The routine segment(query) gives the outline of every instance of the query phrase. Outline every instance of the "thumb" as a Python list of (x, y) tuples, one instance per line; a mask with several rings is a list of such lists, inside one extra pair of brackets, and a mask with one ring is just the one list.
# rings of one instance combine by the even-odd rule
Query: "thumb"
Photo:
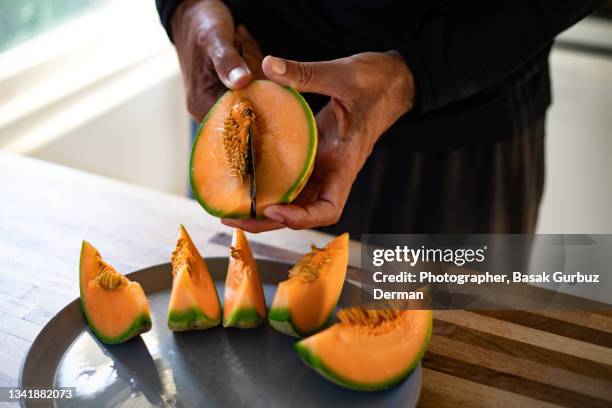
[(283, 59), (271, 56), (266, 56), (262, 63), (262, 68), (267, 77), (277, 83), (284, 85), (290, 86), (301, 92), (306, 92), (315, 93), (337, 98), (341, 97), (342, 91), (342, 85), (346, 77), (348, 64), (342, 59), (319, 62), (301, 62)]
[(213, 38), (207, 42), (206, 48), (206, 52), (213, 65), (216, 72), (220, 80), (227, 88), (234, 89), (241, 88), (245, 86), (250, 82), (252, 75), (248, 67), (248, 65), (236, 49), (234, 45), (234, 40), (229, 36), (220, 35)]

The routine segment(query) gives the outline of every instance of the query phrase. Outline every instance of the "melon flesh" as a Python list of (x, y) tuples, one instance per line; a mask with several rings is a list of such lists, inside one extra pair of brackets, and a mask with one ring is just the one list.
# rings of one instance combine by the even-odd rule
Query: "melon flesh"
[(255, 113), (257, 126), (253, 136), (256, 147), (255, 168), (257, 192), (256, 197), (256, 214), (261, 217), (264, 208), (271, 204), (292, 202), (304, 186), (312, 171), (317, 144), (317, 134), (313, 114), (302, 96), (294, 90), (265, 80), (256, 80), (243, 89), (228, 91), (218, 100), (203, 120), (193, 145), (190, 163), (190, 176), (191, 186), (195, 196), (202, 206), (212, 215), (227, 218), (249, 218), (251, 203), (250, 190), (251, 186), (250, 179), (241, 180), (231, 168), (223, 142), (224, 122), (233, 106), (240, 101), (248, 101)]
[(358, 326), (346, 323), (338, 323), (327, 329), (295, 344), (297, 352), (307, 364), (328, 379), (340, 385), (357, 390), (372, 391), (388, 388), (404, 380), (416, 367), (425, 352), (431, 335), (432, 323), (432, 315), (430, 310), (405, 310), (395, 320), (387, 323), (389, 327), (381, 327), (377, 328)]
[(172, 257), (173, 280), (168, 312), (168, 327), (174, 331), (205, 329), (218, 325), (221, 320), (221, 309), (215, 283), (210, 274), (206, 264), (185, 228), (181, 224), (175, 250)]
[(241, 229), (235, 229), (231, 246), (232, 253), (230, 257), (226, 279), (223, 306), (224, 311), (223, 326), (228, 327), (250, 328), (258, 326), (266, 320), (266, 307), (264, 294), (258, 270), (245, 234)]
[[(298, 337), (304, 337), (320, 330), (327, 324), (338, 302), (345, 278), (348, 263), (349, 249), (349, 235), (345, 233), (336, 238), (321, 250), (314, 248), (312, 252), (304, 256), (294, 268), (294, 275), (278, 285), (268, 317), (269, 323), (276, 329), (286, 334)], [(313, 279), (304, 279), (303, 273), (308, 273), (310, 269), (319, 276)]]
[(103, 265), (112, 268), (104, 263), (98, 251), (88, 241), (83, 241), (80, 258), (80, 270), (79, 274), (81, 302), (82, 308), (89, 326), (96, 337), (104, 343), (111, 344), (121, 343), (149, 330), (152, 326), (149, 306), (144, 292), (139, 283), (130, 281), (122, 276), (122, 284), (116, 289), (110, 290), (101, 285), (97, 277)]

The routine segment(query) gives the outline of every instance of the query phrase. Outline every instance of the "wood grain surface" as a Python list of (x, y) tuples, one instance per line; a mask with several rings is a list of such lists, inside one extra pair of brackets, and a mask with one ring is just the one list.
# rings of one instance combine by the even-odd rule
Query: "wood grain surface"
[[(230, 230), (208, 215), (193, 200), (165, 194), (36, 160), (0, 153), (0, 386), (16, 386), (21, 362), (30, 344), (46, 322), (64, 306), (78, 296), (77, 265), (81, 240), (86, 239), (96, 245), (104, 257), (120, 271), (128, 272), (168, 261), (179, 223), (185, 224), (205, 256), (226, 256)], [(420, 401), (422, 407), (510, 407), (525, 406), (612, 407), (612, 312), (531, 310), (527, 311), (439, 311), (434, 313), (434, 328), (430, 348), (423, 360), (423, 388)], [(311, 231), (277, 231), (250, 236), (254, 253), (259, 257), (293, 261), (313, 242), (321, 245), (329, 239), (325, 235)], [(351, 265), (358, 265), (358, 250), (351, 250)]]
[[(419, 406), (427, 407), (512, 407), (523, 406), (546, 407), (555, 406), (578, 407), (612, 407), (612, 317), (608, 311), (541, 310), (521, 311), (512, 310), (494, 311), (456, 311), (434, 311), (434, 326), (430, 346), (423, 361), (424, 384)], [(252, 243), (252, 249), (256, 255), (274, 254), (276, 258), (291, 262), (298, 258), (300, 254), (263, 243)], [(221, 245), (228, 245), (231, 237), (223, 232), (212, 237), (211, 242)], [(356, 274), (355, 268), (349, 267), (348, 278), (352, 271)]]

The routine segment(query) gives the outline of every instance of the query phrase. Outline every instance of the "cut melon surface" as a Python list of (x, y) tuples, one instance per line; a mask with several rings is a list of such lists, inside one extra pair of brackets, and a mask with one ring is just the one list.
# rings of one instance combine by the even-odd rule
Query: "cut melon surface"
[(173, 280), (168, 311), (168, 327), (174, 331), (199, 330), (217, 326), (221, 320), (221, 308), (215, 284), (209, 272), (206, 264), (185, 228), (181, 224), (175, 249), (172, 255), (172, 266)]
[(244, 329), (256, 327), (266, 321), (266, 302), (259, 272), (245, 233), (241, 229), (235, 228), (230, 249), (230, 255), (225, 282), (225, 286), (223, 306), (223, 327), (236, 327)]
[(121, 343), (149, 330), (152, 325), (148, 301), (142, 288), (139, 283), (133, 282), (115, 270), (103, 260), (98, 250), (87, 241), (83, 241), (81, 249), (79, 273), (80, 298), (82, 307), (87, 323), (96, 337), (104, 343), (109, 344)]
[[(295, 348), (305, 363), (329, 380), (348, 388), (365, 391), (374, 391), (388, 388), (402, 381), (415, 369), (425, 352), (431, 336), (432, 324), (432, 313), (428, 310), (395, 311), (393, 317), (372, 322), (365, 318), (362, 323), (344, 320), (323, 331), (296, 343)], [(370, 311), (370, 313), (377, 313), (381, 311)]]
[(304, 186), (312, 171), (317, 145), (317, 132), (313, 114), (305, 100), (297, 91), (266, 80), (257, 80), (239, 90), (231, 90), (222, 95), (205, 117), (197, 133), (192, 149), (190, 161), (190, 180), (192, 189), (196, 198), (206, 211), (215, 216), (227, 218), (249, 218), (251, 208), (251, 176), (240, 177), (232, 166), (240, 157), (231, 154), (225, 142), (224, 136), (227, 132), (227, 118), (238, 104), (247, 103), (254, 116), (253, 123), (253, 142), (255, 146), (256, 213), (260, 218), (266, 206), (279, 203), (288, 203), (294, 200)]
[(304, 337), (323, 329), (328, 323), (338, 302), (344, 282), (348, 263), (349, 249), (349, 235), (345, 233), (336, 238), (323, 249), (319, 249), (313, 245), (311, 252), (305, 254), (291, 270), (289, 279), (279, 284), (268, 316), (268, 320), (271, 326), (282, 333), (297, 337)]
[(265, 322), (266, 316), (266, 307), (264, 293), (258, 269), (244, 231), (240, 229), (234, 229), (230, 251), (231, 251), (226, 278), (223, 309), (224, 313), (223, 327), (253, 328)]

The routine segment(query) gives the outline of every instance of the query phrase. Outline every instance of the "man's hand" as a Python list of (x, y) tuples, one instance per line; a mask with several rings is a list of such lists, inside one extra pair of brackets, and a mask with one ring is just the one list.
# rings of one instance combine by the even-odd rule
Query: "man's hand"
[(293, 203), (267, 206), (264, 210), (265, 220), (223, 220), (224, 224), (241, 228), (251, 232), (259, 232), (286, 227), (300, 229), (331, 225), (339, 220), (353, 183), (379, 137), (401, 116), (412, 108), (414, 97), (414, 85), (411, 72), (399, 54), (393, 51), (385, 53), (364, 53), (328, 62), (300, 62), (285, 60), (269, 56), (264, 59), (262, 66), (266, 77), (280, 84), (291, 86), (302, 92), (318, 93), (329, 96), (332, 100), (315, 116), (320, 139), (313, 173), (304, 189)]
[(171, 28), (183, 75), (187, 97), (187, 108), (196, 121), (201, 121), (212, 105), (227, 88), (234, 89), (245, 87), (251, 80), (252, 74), (248, 64), (241, 55), (240, 50), (244, 45), (247, 50), (259, 49), (244, 27), (239, 27), (236, 34), (231, 14), (225, 5), (220, 0), (184, 0), (179, 6), (172, 17)]

